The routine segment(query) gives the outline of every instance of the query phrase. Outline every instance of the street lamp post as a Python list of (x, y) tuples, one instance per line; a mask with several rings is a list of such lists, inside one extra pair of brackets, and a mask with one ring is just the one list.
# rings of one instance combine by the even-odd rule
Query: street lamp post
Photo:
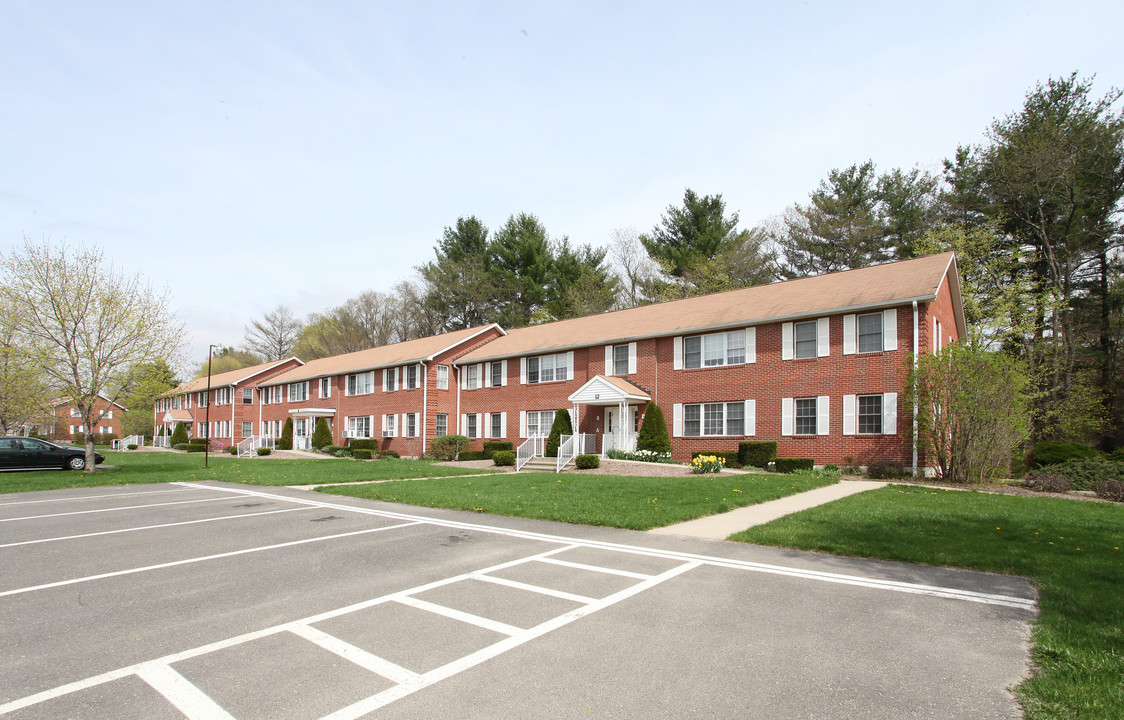
[(205, 413), (206, 442), (205, 443), (205, 467), (209, 467), (210, 426), (209, 419), (209, 415), (211, 403), (211, 368), (213, 349), (216, 345), (209, 345), (208, 353), (207, 374), (206, 408)]

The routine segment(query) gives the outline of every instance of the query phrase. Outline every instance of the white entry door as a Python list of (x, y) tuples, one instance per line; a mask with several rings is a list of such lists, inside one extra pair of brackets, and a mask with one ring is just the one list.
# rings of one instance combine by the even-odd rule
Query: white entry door
[[(618, 432), (619, 428), (619, 420), (620, 413), (619, 408), (610, 407), (606, 409), (606, 415), (605, 434), (613, 434)], [(628, 421), (625, 428), (626, 433), (636, 432), (638, 430), (637, 421), (637, 412), (638, 408), (634, 406), (627, 407), (628, 415)]]

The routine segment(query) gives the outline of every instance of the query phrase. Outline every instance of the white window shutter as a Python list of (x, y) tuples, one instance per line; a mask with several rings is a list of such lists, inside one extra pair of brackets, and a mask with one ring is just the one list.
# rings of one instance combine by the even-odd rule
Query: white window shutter
[(750, 327), (745, 330), (745, 350), (746, 354), (745, 361), (747, 363), (756, 363), (756, 327)]
[(898, 346), (897, 337), (897, 308), (892, 308), (883, 311), (883, 350), (888, 351), (897, 350)]
[(829, 318), (819, 318), (817, 321), (817, 357), (827, 357), (830, 353)]
[(574, 351), (568, 351), (566, 355), (567, 369), (567, 379), (571, 380), (574, 379)]
[(507, 423), (506, 412), (501, 412), (500, 415), (501, 420), (500, 422), (501, 430), (500, 428), (501, 438), (507, 438)]
[(937, 318), (933, 315), (933, 330), (930, 339), (930, 343), (933, 354), (939, 354), (939, 339), (937, 336), (937, 328), (938, 322)]
[(782, 360), (789, 360), (793, 359), (794, 353), (794, 326), (792, 322), (787, 322), (782, 324), (782, 349), (781, 356)]
[(817, 435), (828, 435), (830, 423), (829, 400), (829, 396), (819, 396), (817, 399)]
[(756, 432), (755, 411), (755, 399), (745, 400), (744, 419), (744, 431), (746, 436), (755, 436)]
[(521, 439), (527, 437), (527, 411), (519, 411), (519, 436)]
[[(523, 356), (520, 360), (520, 384), (527, 384), (527, 358)], [(525, 437), (525, 434), (522, 436)]]
[(491, 363), (484, 363), (483, 366), (483, 371), (482, 383), (483, 387), (490, 387)]
[(843, 316), (843, 355), (856, 354), (856, 324), (857, 322), (855, 314), (847, 314)]
[(396, 435), (396, 437), (399, 433), (402, 437), (409, 437), (408, 432), (408, 426), (406, 421), (407, 417), (407, 413), (402, 413), (400, 417), (399, 423), (398, 427), (399, 431)]
[(478, 381), (477, 389), (484, 386), (483, 378), (484, 368), (484, 364), (477, 364), (477, 383)]
[(614, 364), (613, 349), (613, 345), (605, 345), (605, 365), (604, 376), (613, 376), (615, 367)]
[(486, 431), (483, 421), (485, 416), (481, 413), (477, 413), (476, 416), (477, 438), (483, 438), (487, 437)]
[(679, 370), (683, 369), (683, 336), (677, 336), (673, 338), (673, 370)]
[(678, 403), (673, 405), (673, 437), (681, 437), (683, 434), (683, 405)]
[(461, 424), (459, 429), (458, 434), (463, 435), (467, 435), (468, 425), (467, 420), (468, 414), (461, 414)]
[(501, 377), (501, 386), (506, 388), (507, 382), (507, 367), (508, 363), (507, 360), (500, 361)]
[(388, 377), (389, 369), (383, 369), (382, 374), (382, 390), (384, 393), (388, 391)]
[(883, 434), (893, 435), (897, 433), (897, 393), (885, 393), (883, 396)]
[(857, 395), (844, 395), (842, 399), (843, 411), (842, 434), (846, 436), (856, 435), (856, 413)]
[(637, 371), (637, 342), (633, 342), (628, 344), (628, 370), (629, 374), (635, 374)]
[(794, 419), (793, 414), (794, 402), (794, 398), (782, 398), (782, 405), (781, 432), (782, 436), (789, 436), (793, 435), (793, 429)]

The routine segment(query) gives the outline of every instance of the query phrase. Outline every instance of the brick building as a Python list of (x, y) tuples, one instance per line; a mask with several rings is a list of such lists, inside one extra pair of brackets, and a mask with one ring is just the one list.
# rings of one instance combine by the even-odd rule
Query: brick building
[[(71, 398), (60, 398), (52, 401), (55, 423), (53, 427), (42, 429), (45, 436), (57, 442), (69, 443), (74, 441), (76, 434), (86, 434), (87, 430), (78, 408)], [(94, 405), (94, 411), (102, 414), (96, 422), (91, 432), (96, 435), (112, 435), (116, 438), (123, 437), (122, 432), (123, 422), (127, 409), (118, 403), (110, 400), (103, 395), (99, 395)]]
[(253, 425), (258, 419), (256, 388), (259, 384), (279, 374), (300, 366), (302, 362), (296, 358), (285, 359), (212, 375), (210, 379), (210, 395), (207, 391), (208, 377), (202, 377), (181, 385), (161, 395), (155, 406), (154, 424), (162, 433), (163, 440), (157, 439), (158, 444), (166, 444), (176, 424), (184, 424), (190, 437), (214, 439), (226, 445), (237, 445), (239, 440), (253, 434)]

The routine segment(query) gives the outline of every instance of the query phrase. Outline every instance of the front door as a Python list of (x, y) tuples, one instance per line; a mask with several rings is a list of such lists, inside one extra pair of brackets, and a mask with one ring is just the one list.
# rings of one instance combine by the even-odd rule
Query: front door
[[(605, 434), (616, 434), (619, 429), (620, 413), (619, 408), (612, 407), (606, 409), (606, 419)], [(638, 432), (637, 421), (637, 406), (630, 406), (627, 408), (628, 418), (625, 428), (626, 433)]]

